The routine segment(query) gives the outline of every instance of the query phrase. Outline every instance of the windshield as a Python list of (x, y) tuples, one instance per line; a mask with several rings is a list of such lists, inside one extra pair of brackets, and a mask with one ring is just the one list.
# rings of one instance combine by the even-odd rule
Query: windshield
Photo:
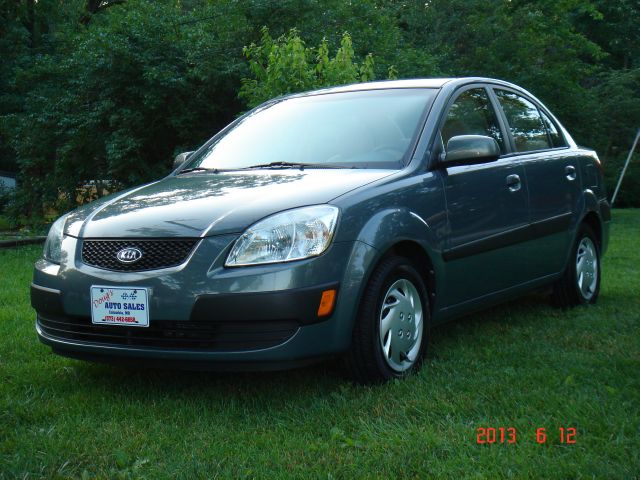
[(436, 89), (388, 89), (315, 95), (285, 99), (249, 114), (200, 154), (186, 164), (184, 169), (197, 167), (220, 170), (278, 166), (283, 167), (290, 163), (301, 164), (318, 168), (336, 166), (363, 168), (401, 168), (413, 139), (416, 135), (422, 114), (435, 95)]

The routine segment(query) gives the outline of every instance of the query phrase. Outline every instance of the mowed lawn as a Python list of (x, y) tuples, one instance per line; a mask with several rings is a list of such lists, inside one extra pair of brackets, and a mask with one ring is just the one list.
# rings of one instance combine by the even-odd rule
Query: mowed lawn
[[(288, 372), (232, 374), (137, 371), (58, 358), (37, 341), (29, 295), (32, 264), (41, 253), (38, 246), (0, 251), (0, 478), (461, 478), (639, 478), (640, 466), (640, 210), (616, 210), (614, 216), (610, 248), (603, 262), (604, 277), (599, 305), (562, 312), (549, 305), (547, 297), (539, 293), (435, 329), (425, 367), (414, 377), (378, 387), (356, 387), (343, 378), (338, 362)], [(476, 444), (478, 427), (516, 428), (517, 443)], [(561, 443), (560, 428), (576, 428), (575, 444)], [(536, 429), (546, 428), (547, 443), (536, 443)]]

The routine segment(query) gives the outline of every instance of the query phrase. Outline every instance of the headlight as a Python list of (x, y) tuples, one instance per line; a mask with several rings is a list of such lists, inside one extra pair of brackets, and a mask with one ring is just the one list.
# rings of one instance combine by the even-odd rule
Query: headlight
[(63, 237), (63, 232), (64, 226), (67, 216), (65, 215), (55, 221), (50, 228), (47, 238), (44, 245), (43, 255), (46, 260), (60, 265), (62, 256), (61, 245)]
[(225, 262), (225, 266), (237, 266), (285, 262), (298, 260), (319, 255), (328, 248), (335, 230), (338, 214), (338, 208), (330, 205), (321, 205), (295, 209), (279, 213), (260, 221), (249, 228), (235, 243)]

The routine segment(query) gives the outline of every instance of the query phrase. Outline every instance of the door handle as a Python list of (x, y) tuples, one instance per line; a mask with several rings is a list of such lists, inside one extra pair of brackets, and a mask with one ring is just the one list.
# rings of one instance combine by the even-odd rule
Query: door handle
[(516, 192), (520, 190), (521, 188), (521, 180), (518, 174), (511, 174), (513, 175), (508, 175), (506, 178), (506, 183), (508, 187), (510, 192)]
[(565, 171), (566, 179), (569, 181), (573, 181), (576, 179), (577, 175), (575, 167), (573, 165), (570, 165), (566, 166)]

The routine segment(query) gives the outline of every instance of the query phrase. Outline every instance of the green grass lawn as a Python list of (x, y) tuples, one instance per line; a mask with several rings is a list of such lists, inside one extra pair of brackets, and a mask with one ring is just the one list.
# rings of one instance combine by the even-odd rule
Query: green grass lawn
[[(56, 356), (37, 341), (28, 295), (32, 264), (42, 250), (38, 245), (0, 251), (0, 478), (289, 478), (459, 478), (638, 478), (640, 472), (640, 210), (616, 210), (610, 247), (603, 263), (604, 275), (599, 305), (566, 311), (555, 310), (544, 295), (535, 295), (435, 329), (429, 354), (420, 373), (408, 379), (372, 388), (354, 386), (342, 377), (338, 362), (280, 373), (220, 374), (130, 370), (75, 361)], [(477, 445), (477, 427), (512, 427), (518, 430), (516, 444)], [(574, 444), (560, 444), (559, 427), (578, 429)], [(547, 443), (536, 443), (536, 428), (546, 427)]]

